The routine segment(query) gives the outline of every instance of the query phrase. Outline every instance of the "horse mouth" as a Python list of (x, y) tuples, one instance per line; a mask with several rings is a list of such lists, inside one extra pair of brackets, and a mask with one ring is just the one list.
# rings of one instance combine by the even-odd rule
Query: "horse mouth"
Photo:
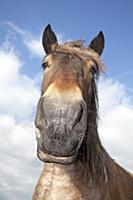
[(63, 157), (59, 157), (48, 154), (43, 151), (39, 148), (37, 151), (37, 155), (40, 160), (44, 162), (52, 163), (63, 164), (69, 164), (73, 163), (76, 159), (77, 158), (77, 154), (74, 154), (70, 156)]

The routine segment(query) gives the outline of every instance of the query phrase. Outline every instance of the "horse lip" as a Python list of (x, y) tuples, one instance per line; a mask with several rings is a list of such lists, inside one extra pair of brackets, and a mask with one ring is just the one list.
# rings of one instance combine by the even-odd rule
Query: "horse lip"
[(48, 154), (44, 152), (39, 148), (37, 151), (37, 155), (40, 160), (44, 162), (52, 163), (65, 164), (71, 164), (75, 161), (77, 157), (77, 153), (70, 156), (63, 157), (59, 157), (51, 155)]

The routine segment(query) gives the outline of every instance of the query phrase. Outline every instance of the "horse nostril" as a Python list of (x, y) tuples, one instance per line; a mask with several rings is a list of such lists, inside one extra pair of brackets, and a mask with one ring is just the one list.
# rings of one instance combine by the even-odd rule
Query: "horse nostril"
[(81, 105), (81, 108), (77, 115), (77, 118), (76, 118), (72, 127), (72, 130), (76, 125), (77, 124), (81, 121), (81, 120), (83, 113), (83, 109)]
[(81, 106), (81, 109), (79, 113), (78, 112), (77, 121), (76, 119), (77, 123), (80, 122), (83, 114), (83, 108)]

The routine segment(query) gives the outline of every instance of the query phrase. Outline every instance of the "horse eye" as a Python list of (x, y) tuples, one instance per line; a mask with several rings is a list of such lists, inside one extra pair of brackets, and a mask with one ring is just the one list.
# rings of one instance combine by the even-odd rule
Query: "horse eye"
[(43, 70), (45, 70), (48, 66), (49, 68), (49, 66), (48, 62), (43, 62), (42, 65)]
[(94, 75), (98, 72), (97, 71), (96, 66), (92, 66), (90, 70), (91, 74)]

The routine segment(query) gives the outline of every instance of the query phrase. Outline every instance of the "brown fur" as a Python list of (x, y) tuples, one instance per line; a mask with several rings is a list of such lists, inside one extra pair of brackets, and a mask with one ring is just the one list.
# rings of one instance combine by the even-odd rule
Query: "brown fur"
[[(71, 56), (76, 55), (81, 62), (84, 63), (84, 74), (83, 76), (84, 80), (81, 84), (79, 79), (74, 75), (73, 66), (67, 68), (67, 60), (63, 60), (62, 66), (66, 66), (62, 69), (57, 67), (54, 58), (54, 53), (47, 58), (48, 64), (54, 66), (52, 72), (50, 70), (46, 72), (46, 76), (43, 81), (42, 86), (42, 95), (46, 92), (49, 86), (53, 83), (55, 84), (55, 88), (61, 91), (65, 91), (79, 86), (82, 92), (87, 105), (87, 127), (85, 136), (81, 146), (79, 150), (78, 155), (76, 162), (68, 166), (56, 164), (46, 164), (33, 196), (33, 200), (50, 200), (57, 199), (56, 196), (60, 191), (60, 197), (58, 197), (58, 200), (66, 199), (71, 200), (133, 200), (133, 178), (127, 171), (122, 168), (111, 158), (103, 147), (100, 141), (97, 130), (98, 108), (97, 85), (97, 80), (100, 72), (104, 71), (104, 67), (97, 53), (90, 49), (89, 50), (84, 47), (82, 41), (78, 41), (74, 42), (66, 43), (63, 45), (61, 45), (56, 48), (55, 53), (61, 53), (68, 54)], [(58, 182), (58, 180), (54, 181), (59, 178), (60, 178), (61, 182), (64, 176), (64, 185), (59, 186), (60, 190), (59, 191), (55, 189)], [(96, 70), (95, 75), (91, 72), (93, 64), (95, 64)], [(50, 178), (50, 183), (45, 184), (51, 175), (52, 172), (52, 178)], [(79, 65), (76, 62), (75, 65)], [(55, 194), (55, 197), (51, 196)], [(64, 70), (62, 74), (62, 70)]]

